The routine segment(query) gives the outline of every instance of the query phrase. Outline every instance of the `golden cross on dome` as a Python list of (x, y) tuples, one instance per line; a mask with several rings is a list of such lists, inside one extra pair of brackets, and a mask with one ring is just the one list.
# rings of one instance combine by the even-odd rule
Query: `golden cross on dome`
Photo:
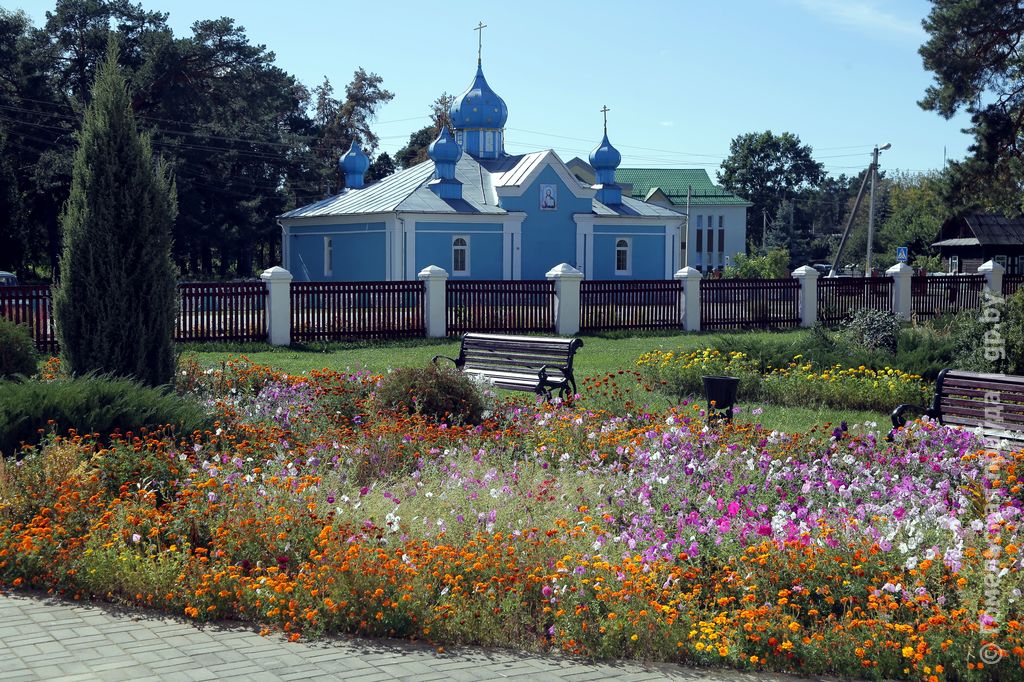
[(604, 131), (607, 135), (607, 112), (611, 110), (605, 105), (604, 105), (600, 111), (603, 113), (604, 119)]
[(482, 30), (487, 27), (481, 20), (476, 28), (472, 29), (478, 32), (478, 64), (482, 63), (481, 62), (482, 54)]

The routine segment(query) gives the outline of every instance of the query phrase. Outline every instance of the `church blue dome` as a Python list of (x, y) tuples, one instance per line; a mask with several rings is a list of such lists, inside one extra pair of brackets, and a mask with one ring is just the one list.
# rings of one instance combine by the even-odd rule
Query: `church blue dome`
[(451, 134), (447, 125), (442, 125), (441, 130), (437, 138), (429, 147), (428, 152), (430, 159), (437, 164), (454, 164), (462, 157), (462, 149)]
[(615, 170), (621, 162), (621, 155), (618, 150), (613, 147), (609, 141), (605, 132), (602, 142), (590, 153), (589, 160), (591, 165), (596, 171), (603, 170)]
[(454, 101), (450, 109), (450, 117), (452, 124), (457, 130), (472, 129), (500, 129), (504, 127), (508, 116), (508, 110), (504, 101), (490, 88), (484, 77), (480, 63), (473, 82), (467, 91)]
[(349, 149), (341, 158), (340, 163), (342, 170), (346, 175), (353, 174), (362, 175), (367, 171), (370, 165), (370, 161), (368, 157), (361, 149), (357, 141), (353, 140)]

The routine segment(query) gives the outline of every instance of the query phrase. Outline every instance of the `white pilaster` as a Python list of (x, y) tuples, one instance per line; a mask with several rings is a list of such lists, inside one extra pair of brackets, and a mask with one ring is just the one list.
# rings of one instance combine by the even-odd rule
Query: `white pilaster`
[(580, 328), (580, 295), (581, 283), (584, 278), (583, 273), (566, 263), (561, 263), (546, 273), (546, 278), (555, 282), (555, 318), (556, 334), (569, 336), (577, 334)]
[(442, 338), (447, 336), (446, 321), (446, 282), (450, 274), (438, 266), (430, 265), (419, 272), (418, 279), (425, 282), (425, 298), (426, 332), (428, 337)]
[(514, 253), (514, 237), (507, 225), (503, 227), (502, 269), (502, 280), (512, 280)]
[(817, 322), (817, 281), (819, 274), (817, 270), (810, 266), (806, 265), (798, 268), (792, 272), (792, 277), (799, 280), (800, 285), (799, 302), (799, 308), (801, 320), (801, 327), (811, 327)]
[(290, 346), (291, 316), (290, 282), (294, 279), (291, 273), (279, 266), (275, 266), (264, 271), (260, 276), (268, 290), (267, 307), (268, 340), (271, 345)]
[(893, 292), (892, 311), (902, 319), (907, 320), (911, 318), (913, 308), (912, 305), (911, 288), (913, 273), (913, 269), (905, 263), (898, 263), (886, 270), (886, 275), (893, 278)]
[(993, 260), (989, 260), (981, 265), (977, 270), (978, 274), (983, 274), (986, 279), (986, 283), (985, 287), (991, 296), (1002, 296), (1003, 287), (1002, 283), (1005, 270), (1003, 266)]
[(415, 266), (416, 250), (416, 240), (415, 221), (399, 216), (398, 221), (402, 228), (404, 236), (405, 266), (406, 278), (409, 280), (414, 280), (418, 277)]
[(686, 267), (681, 269), (674, 274), (674, 279), (681, 281), (683, 289), (682, 302), (682, 309), (679, 314), (684, 331), (700, 331), (700, 302), (701, 298), (700, 287), (702, 276), (699, 271), (691, 267)]

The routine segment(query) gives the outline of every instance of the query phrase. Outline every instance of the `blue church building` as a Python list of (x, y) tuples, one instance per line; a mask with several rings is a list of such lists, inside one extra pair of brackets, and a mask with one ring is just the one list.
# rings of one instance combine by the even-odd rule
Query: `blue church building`
[(593, 185), (579, 180), (552, 149), (512, 156), (504, 150), (504, 128), (509, 114), (505, 102), (487, 85), (479, 59), (473, 84), (450, 107), (450, 121), (454, 134), (444, 126), (429, 149), (429, 161), (399, 171), (369, 186), (363, 182), (370, 160), (355, 142), (340, 161), (348, 186), (339, 194), (281, 215), (284, 266), (299, 281), (356, 281), (415, 280), (420, 270), (432, 264), (444, 268), (453, 279), (508, 280), (539, 280), (554, 266), (565, 261), (584, 273), (587, 279), (669, 279), (680, 266), (680, 238), (685, 216), (676, 210), (624, 195), (615, 178), (622, 155), (610, 144), (607, 133), (588, 158), (595, 172)]

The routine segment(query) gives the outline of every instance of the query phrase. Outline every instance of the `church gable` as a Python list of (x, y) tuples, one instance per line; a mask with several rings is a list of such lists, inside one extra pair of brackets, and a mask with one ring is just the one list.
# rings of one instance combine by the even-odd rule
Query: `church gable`
[[(494, 187), (499, 197), (522, 197), (536, 189), (536, 185), (542, 174), (547, 175), (549, 180), (556, 179), (561, 188), (577, 199), (588, 200), (594, 198), (594, 190), (581, 184), (552, 149), (524, 155), (513, 165), (507, 168), (497, 167), (492, 173)], [(545, 173), (549, 168), (551, 172)]]

